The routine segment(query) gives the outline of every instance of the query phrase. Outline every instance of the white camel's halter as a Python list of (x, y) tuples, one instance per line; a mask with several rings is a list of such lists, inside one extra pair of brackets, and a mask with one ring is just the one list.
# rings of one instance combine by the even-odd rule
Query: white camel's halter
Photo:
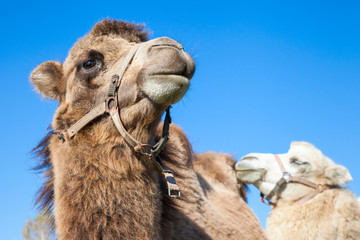
[[(282, 176), (277, 182), (275, 186), (270, 193), (266, 196), (266, 200), (268, 201), (268, 205), (276, 206), (276, 203), (271, 202), (271, 199), (280, 189), (284, 184), (289, 183), (299, 183), (315, 189), (315, 190), (297, 200), (296, 200), (295, 204), (302, 204), (316, 196), (317, 194), (321, 193), (325, 190), (331, 188), (331, 187), (327, 185), (317, 184), (303, 178), (299, 177), (293, 176), (288, 172), (286, 170), (279, 156), (278, 155), (274, 155), (275, 159), (279, 166), (282, 172)], [(264, 204), (265, 203), (264, 198), (265, 195), (262, 193), (260, 193), (261, 200)]]
[(170, 111), (170, 105), (166, 110), (166, 114), (163, 127), (163, 131), (161, 139), (154, 145), (145, 144), (138, 141), (128, 133), (124, 127), (119, 114), (118, 103), (118, 91), (124, 74), (142, 43), (141, 43), (134, 46), (126, 56), (117, 74), (112, 76), (108, 92), (108, 96), (105, 98), (104, 102), (94, 107), (94, 108), (66, 130), (59, 132), (54, 132), (62, 142), (68, 141), (84, 127), (96, 118), (106, 113), (110, 115), (118, 131), (124, 139), (132, 148), (135, 152), (147, 157), (147, 159), (151, 162), (155, 169), (163, 174), (167, 185), (169, 197), (180, 198), (181, 192), (175, 181), (173, 173), (170, 169), (165, 167), (159, 156), (160, 151), (163, 149), (169, 137), (169, 127), (171, 122)]

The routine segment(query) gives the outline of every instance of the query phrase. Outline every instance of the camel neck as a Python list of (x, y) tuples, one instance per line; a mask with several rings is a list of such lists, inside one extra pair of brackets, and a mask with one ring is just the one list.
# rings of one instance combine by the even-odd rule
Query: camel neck
[(161, 208), (158, 185), (158, 176), (141, 157), (135, 155), (126, 143), (110, 137), (103, 144), (100, 140), (96, 144), (90, 139), (84, 139), (67, 144), (59, 143), (59, 139), (54, 139), (52, 148), (57, 150), (52, 152), (54, 169), (56, 175), (55, 182), (55, 211), (56, 227), (60, 239), (102, 239), (102, 235), (110, 239), (155, 239), (159, 236), (155, 229), (159, 229), (160, 216)]
[(304, 239), (304, 231), (292, 231), (294, 226), (300, 229), (312, 230), (311, 239), (336, 239), (336, 232), (327, 231), (322, 231), (325, 229), (331, 229), (328, 227), (337, 222), (338, 224), (345, 220), (339, 218), (342, 214), (335, 214), (336, 205), (340, 203), (344, 209), (342, 211), (346, 212), (349, 208), (349, 212), (354, 211), (354, 207), (349, 204), (343, 202), (343, 196), (339, 202), (339, 197), (344, 194), (349, 197), (350, 192), (346, 193), (346, 190), (342, 189), (330, 189), (318, 195), (311, 200), (301, 205), (294, 205), (293, 202), (283, 200), (278, 202), (277, 206), (271, 210), (271, 213), (267, 220), (266, 232), (270, 240), (271, 239), (291, 239), (300, 239)]

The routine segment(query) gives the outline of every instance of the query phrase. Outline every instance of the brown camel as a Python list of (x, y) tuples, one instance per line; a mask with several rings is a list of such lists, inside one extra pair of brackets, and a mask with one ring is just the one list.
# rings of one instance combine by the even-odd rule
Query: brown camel
[[(159, 38), (148, 41), (148, 33), (139, 25), (113, 20), (105, 20), (95, 25), (91, 32), (74, 45), (64, 63), (46, 62), (37, 67), (31, 74), (31, 80), (37, 89), (43, 96), (58, 100), (59, 104), (51, 126), (52, 130), (34, 151), (43, 159), (38, 169), (44, 169), (46, 181), (39, 193), (38, 201), (43, 208), (53, 210), (54, 215), (56, 235), (58, 239), (265, 239), (259, 223), (240, 195), (241, 187), (237, 182), (233, 168), (235, 161), (226, 155), (208, 153), (194, 157), (188, 140), (183, 132), (176, 126), (170, 126), (170, 140), (166, 143), (169, 120), (164, 122), (164, 127), (158, 126), (163, 113), (168, 106), (180, 100), (186, 92), (195, 69), (195, 63), (178, 42), (168, 38)], [(180, 187), (182, 195), (180, 199), (170, 197), (167, 190), (170, 185), (171, 195), (178, 195), (177, 186)], [(174, 185), (171, 174), (162, 164), (160, 158), (167, 167), (173, 170), (178, 186)], [(155, 141), (165, 143), (154, 146)], [(165, 179), (161, 171), (167, 174)]]

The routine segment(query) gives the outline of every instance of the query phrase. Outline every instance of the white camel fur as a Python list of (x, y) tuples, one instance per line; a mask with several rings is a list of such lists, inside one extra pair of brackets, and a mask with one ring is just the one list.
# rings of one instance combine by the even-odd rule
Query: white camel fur
[[(289, 182), (283, 184), (270, 200), (275, 203), (267, 220), (266, 232), (267, 236), (270, 240), (297, 239), (295, 240), (308, 239), (327, 240), (360, 239), (360, 202), (351, 191), (340, 186), (347, 183), (353, 179), (348, 170), (343, 166), (336, 164), (319, 150), (309, 143), (305, 142), (293, 142), (288, 153), (277, 155), (282, 163), (286, 171), (292, 176), (302, 178), (317, 184), (325, 185), (327, 189), (319, 193), (307, 200), (298, 202), (306, 196), (310, 196), (314, 189), (301, 183)], [(253, 184), (260, 190), (262, 194), (267, 195), (273, 190), (278, 180), (282, 178), (282, 172), (274, 154), (269, 154), (251, 153), (242, 158), (236, 165), (237, 177), (242, 181), (249, 184)]]

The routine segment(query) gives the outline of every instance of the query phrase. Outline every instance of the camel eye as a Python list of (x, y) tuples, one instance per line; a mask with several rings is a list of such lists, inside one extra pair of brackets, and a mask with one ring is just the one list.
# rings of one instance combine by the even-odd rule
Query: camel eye
[(87, 70), (88, 70), (96, 66), (97, 64), (96, 60), (90, 60), (88, 61), (83, 64), (83, 68)]
[(297, 159), (299, 158), (293, 157), (290, 159), (290, 163), (298, 165), (303, 165), (308, 163), (304, 162), (303, 162), (299, 160)]
[(104, 64), (104, 56), (99, 52), (92, 50), (91, 51), (84, 53), (84, 55), (79, 59), (77, 63), (76, 68), (77, 79), (80, 81), (84, 80), (86, 83), (98, 76), (103, 68)]

